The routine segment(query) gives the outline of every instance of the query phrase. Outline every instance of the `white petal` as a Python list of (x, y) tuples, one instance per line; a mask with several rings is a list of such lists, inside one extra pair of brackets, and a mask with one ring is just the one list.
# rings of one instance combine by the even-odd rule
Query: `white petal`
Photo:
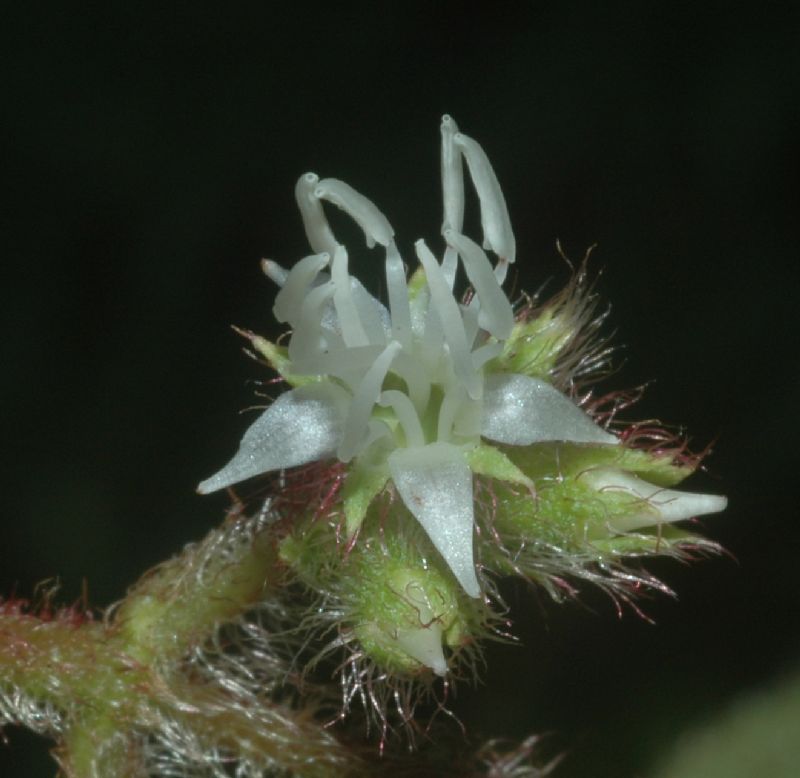
[(401, 649), (411, 657), (430, 669), (439, 676), (446, 676), (447, 664), (444, 656), (442, 644), (442, 628), (435, 623), (429, 626), (417, 629), (396, 629), (396, 639)]
[(505, 444), (524, 445), (546, 441), (565, 441), (579, 443), (617, 444), (618, 439), (600, 427), (568, 397), (546, 382), (536, 378), (519, 374), (499, 374), (486, 376), (484, 400), (484, 414), (481, 434), (485, 437)]
[(467, 161), (470, 174), (480, 201), (481, 213), (481, 221), (484, 233), (484, 247), (492, 250), (500, 257), (511, 263), (515, 260), (515, 241), (505, 200), (498, 181), (486, 154), (477, 142), (461, 133), (454, 135), (454, 144), (461, 149)]
[(318, 197), (315, 196), (314, 192), (319, 182), (318, 176), (313, 173), (307, 173), (299, 178), (295, 188), (295, 196), (302, 218), (304, 227), (309, 244), (315, 253), (321, 253), (328, 252), (332, 257), (338, 244), (331, 230)]
[(447, 665), (443, 652), (442, 627), (441, 619), (432, 606), (429, 594), (419, 584), (412, 582), (401, 590), (401, 595), (415, 610), (419, 626), (396, 629), (396, 639), (403, 651), (441, 676), (446, 675)]
[(348, 399), (345, 390), (330, 383), (322, 382), (302, 386), (281, 395), (245, 432), (236, 455), (223, 469), (198, 485), (198, 493), (207, 494), (263, 473), (299, 465), (332, 456), (340, 440), (344, 411)]
[(580, 475), (578, 480), (600, 492), (629, 494), (634, 501), (642, 500), (642, 512), (618, 517), (611, 516), (608, 521), (612, 527), (619, 531), (630, 531), (655, 525), (661, 522), (673, 522), (724, 510), (727, 504), (725, 496), (691, 493), (663, 488), (645, 481), (631, 474), (615, 468), (590, 468)]
[(461, 449), (453, 445), (439, 442), (420, 448), (396, 449), (387, 459), (394, 484), (405, 505), (420, 523), (436, 548), (440, 553), (467, 594), (472, 597), (480, 596), (480, 587), (476, 576), (473, 552), (473, 540), (474, 528), (472, 474)]

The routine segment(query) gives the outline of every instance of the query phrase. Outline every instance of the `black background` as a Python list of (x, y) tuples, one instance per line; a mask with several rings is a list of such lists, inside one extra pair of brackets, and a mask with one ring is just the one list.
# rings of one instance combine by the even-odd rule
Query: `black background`
[[(799, 15), (794, 3), (764, 3), (734, 11), (727, 4), (514, 2), (478, 5), (412, 2), (332, 5), (238, 4), (208, 12), (186, 3), (145, 11), (137, 4), (55, 5), (4, 19), (2, 126), (2, 388), (3, 490), (0, 592), (26, 594), (43, 578), (60, 577), (64, 600), (77, 599), (85, 577), (94, 605), (118, 600), (141, 572), (207, 531), (223, 517), (224, 497), (196, 497), (193, 487), (231, 454), (247, 421), (236, 414), (251, 402), (260, 368), (243, 357), (230, 322), (277, 336), (271, 312), (274, 290), (258, 270), (262, 255), (289, 265), (308, 252), (291, 190), (305, 170), (343, 178), (376, 201), (393, 223), (407, 261), (418, 236), (439, 247), (438, 124), (446, 111), (488, 151), (505, 191), (518, 241), (518, 287), (556, 289), (568, 275), (553, 246), (557, 237), (576, 259), (594, 242), (600, 293), (610, 301), (621, 370), (606, 386), (622, 388), (655, 379), (634, 415), (686, 426), (698, 447), (717, 439), (714, 454), (689, 488), (729, 494), (729, 510), (702, 523), (734, 555), (686, 567), (665, 561), (651, 565), (679, 594), (645, 603), (654, 626), (628, 612), (619, 620), (605, 599), (587, 592), (583, 605), (554, 606), (527, 593), (510, 591), (523, 647), (492, 647), (482, 686), (462, 690), (455, 705), (472, 731), (489, 736), (551, 731), (568, 754), (562, 776), (640, 776), (681, 734), (751, 687), (778, 677), (800, 657), (798, 605), (798, 365), (796, 340), (800, 99)], [(52, 775), (43, 742), (10, 729), (11, 746), (0, 750), (0, 775)], [(357, 272), (378, 279), (378, 255), (352, 251)]]

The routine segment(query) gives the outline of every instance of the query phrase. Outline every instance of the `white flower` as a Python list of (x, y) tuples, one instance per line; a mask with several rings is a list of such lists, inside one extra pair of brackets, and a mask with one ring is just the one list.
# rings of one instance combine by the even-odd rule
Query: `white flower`
[[(390, 223), (372, 202), (341, 181), (307, 174), (299, 178), (295, 193), (312, 253), (287, 270), (273, 262), (264, 262), (265, 273), (281, 287), (273, 308), (276, 318), (292, 327), (287, 375), (313, 377), (280, 396), (245, 433), (238, 452), (226, 466), (198, 486), (201, 493), (212, 492), (256, 475), (328, 458), (351, 463), (366, 485), (368, 499), (348, 508), (348, 530), (356, 530), (371, 499), (390, 480), (409, 511), (418, 520), (468, 595), (480, 595), (473, 554), (473, 469), (486, 473), (493, 465), (474, 466), (483, 439), (520, 447), (544, 441), (613, 445), (619, 440), (598, 425), (568, 397), (543, 380), (520, 374), (486, 372), (486, 363), (499, 354), (515, 323), (511, 305), (501, 287), (509, 264), (515, 260), (515, 242), (502, 192), (485, 153), (475, 141), (458, 132), (455, 122), (446, 115), (441, 124), (444, 213), (442, 232), (446, 246), (440, 263), (422, 239), (414, 245), (424, 273), (409, 284)], [(348, 252), (334, 237), (323, 210), (323, 200), (335, 204), (356, 221), (365, 234), (368, 247), (383, 246), (389, 311), (348, 272)], [(466, 161), (479, 200), (484, 237), (483, 248), (462, 233), (464, 198), (462, 159)], [(460, 304), (453, 292), (459, 263), (475, 293), (468, 304)], [(489, 459), (520, 483), (527, 480), (498, 450)], [(483, 249), (491, 250), (498, 258), (493, 266)], [(611, 486), (629, 487), (624, 484), (608, 479)]]

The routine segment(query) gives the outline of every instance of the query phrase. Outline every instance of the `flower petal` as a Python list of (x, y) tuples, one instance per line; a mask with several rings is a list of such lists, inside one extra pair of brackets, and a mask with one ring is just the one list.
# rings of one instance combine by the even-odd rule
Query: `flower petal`
[(394, 484), (405, 505), (419, 522), (467, 594), (472, 597), (480, 596), (480, 588), (475, 572), (473, 549), (474, 528), (472, 474), (461, 449), (451, 444), (439, 442), (422, 447), (397, 449), (387, 459)]
[(444, 677), (447, 671), (447, 664), (443, 651), (441, 626), (435, 622), (423, 627), (411, 629), (395, 629), (394, 636), (402, 650), (411, 657), (430, 669), (437, 675)]
[(341, 437), (341, 432), (348, 394), (341, 388), (325, 381), (302, 386), (282, 394), (250, 427), (243, 436), (238, 452), (226, 466), (198, 486), (198, 493), (207, 494), (260, 474), (333, 456)]
[(589, 468), (578, 477), (579, 482), (589, 486), (599, 492), (630, 497), (632, 505), (640, 505), (642, 509), (618, 516), (609, 516), (609, 523), (616, 531), (627, 532), (653, 526), (663, 522), (670, 523), (724, 510), (728, 502), (724, 496), (684, 492), (664, 488), (647, 482), (631, 474), (615, 468)]
[(568, 397), (551, 385), (539, 379), (519, 374), (489, 374), (485, 380), (484, 411), (481, 434), (485, 437), (505, 444), (524, 445), (546, 441), (566, 441), (580, 443), (617, 444), (618, 439), (600, 427)]

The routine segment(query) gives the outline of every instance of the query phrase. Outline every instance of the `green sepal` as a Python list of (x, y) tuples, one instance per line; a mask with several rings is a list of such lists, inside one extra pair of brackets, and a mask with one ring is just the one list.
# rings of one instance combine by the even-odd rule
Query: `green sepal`
[(461, 663), (465, 655), (474, 655), (479, 639), (485, 635), (491, 615), (482, 599), (467, 596), (408, 510), (398, 501), (391, 502), (391, 514), (386, 514), (387, 501), (370, 500), (358, 541), (351, 545), (337, 540), (336, 522), (305, 516), (294, 522), (290, 533), (279, 544), (279, 556), (299, 581), (312, 591), (325, 592), (325, 605), (343, 635), (349, 635), (356, 641), (360, 655), (394, 678), (411, 679), (434, 673), (440, 674)]
[(561, 443), (548, 443), (524, 447), (502, 447), (502, 453), (533, 482), (533, 494), (527, 494), (511, 488), (500, 479), (494, 485), (497, 507), (493, 518), (501, 535), (516, 539), (526, 545), (540, 543), (574, 552), (585, 548), (586, 543), (609, 542), (609, 549), (626, 546), (620, 539), (627, 536), (614, 528), (614, 524), (632, 515), (652, 512), (654, 526), (659, 523), (659, 511), (635, 496), (622, 490), (597, 491), (582, 475), (595, 468), (616, 467), (635, 474), (658, 486), (671, 486), (684, 478), (691, 471), (691, 467), (674, 464), (669, 457), (656, 457), (644, 451), (617, 446), (599, 446)]
[(670, 455), (659, 456), (640, 449), (629, 448), (623, 445), (591, 445), (554, 442), (524, 447), (503, 446), (503, 451), (525, 474), (534, 480), (559, 476), (576, 476), (589, 468), (602, 467), (613, 467), (630, 472), (658, 486), (670, 487), (679, 483), (695, 470), (691, 465), (676, 463)]
[(362, 467), (355, 466), (350, 468), (341, 492), (346, 523), (346, 534), (348, 539), (353, 537), (360, 527), (374, 498), (382, 491), (389, 479), (389, 473), (387, 469)]
[(349, 620), (363, 651), (381, 667), (399, 676), (413, 676), (428, 671), (425, 664), (408, 651), (409, 640), (416, 633), (422, 635), (429, 630), (438, 635), (442, 645), (458, 650), (464, 642), (483, 634), (482, 624), (485, 616), (483, 603), (465, 595), (457, 582), (416, 528), (394, 520), (391, 527), (385, 527), (382, 540), (373, 537), (370, 542), (357, 543), (348, 559), (348, 568), (342, 580), (344, 600), (348, 603)]
[(505, 341), (502, 352), (490, 362), (487, 368), (488, 372), (512, 372), (548, 380), (561, 353), (575, 339), (576, 329), (573, 322), (571, 327), (567, 317), (557, 315), (555, 307), (543, 311), (533, 319), (516, 321), (509, 338)]
[(467, 461), (473, 473), (507, 482), (521, 485), (529, 488), (533, 488), (533, 482), (505, 453), (495, 446), (484, 443), (480, 443), (466, 452)]
[(319, 381), (321, 377), (293, 374), (290, 369), (291, 363), (286, 348), (273, 343), (267, 339), (255, 334), (248, 334), (248, 338), (252, 346), (287, 383), (294, 387), (300, 386)]

